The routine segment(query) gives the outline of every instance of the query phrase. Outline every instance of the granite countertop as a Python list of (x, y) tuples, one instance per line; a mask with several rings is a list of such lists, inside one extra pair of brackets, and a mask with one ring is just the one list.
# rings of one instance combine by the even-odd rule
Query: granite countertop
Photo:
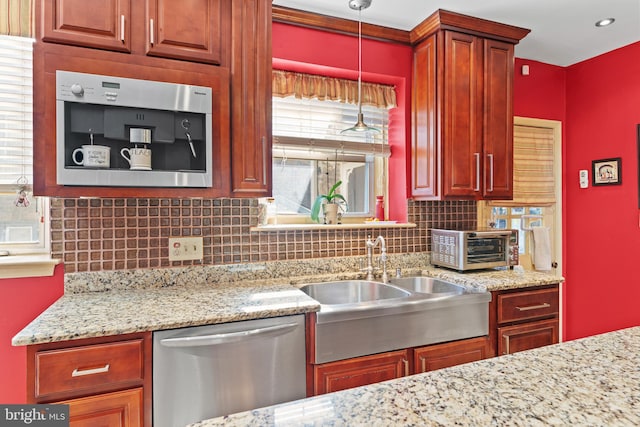
[(320, 304), (293, 286), (285, 284), (277, 285), (258, 284), (250, 286), (234, 284), (226, 286), (206, 287), (199, 286), (152, 289), (124, 290), (65, 294), (12, 339), (12, 345), (26, 345), (84, 338), (212, 324), (298, 314), (320, 310)]
[[(12, 339), (12, 344), (16, 346), (175, 328), (298, 314), (319, 311), (320, 304), (296, 288), (302, 284), (338, 280), (363, 279), (358, 257), (344, 257), (336, 259), (320, 259), (214, 266), (197, 266), (181, 268), (94, 272), (65, 274), (65, 294)], [(565, 279), (544, 273), (509, 270), (496, 270), (460, 273), (430, 266), (424, 254), (390, 255), (391, 267), (402, 269), (403, 276), (424, 275), (442, 278), (463, 285), (473, 291), (510, 289), (558, 283)]]
[(494, 425), (531, 426), (565, 425), (618, 426), (640, 426), (640, 326), (609, 333), (426, 373), (240, 413), (195, 423), (191, 427), (234, 426), (390, 426)]
[(432, 266), (422, 270), (421, 274), (425, 276), (435, 277), (465, 286), (470, 289), (477, 290), (497, 291), (502, 290), (517, 289), (555, 284), (563, 282), (564, 278), (543, 272), (523, 270), (519, 268), (514, 269), (504, 268), (464, 272), (460, 272)]

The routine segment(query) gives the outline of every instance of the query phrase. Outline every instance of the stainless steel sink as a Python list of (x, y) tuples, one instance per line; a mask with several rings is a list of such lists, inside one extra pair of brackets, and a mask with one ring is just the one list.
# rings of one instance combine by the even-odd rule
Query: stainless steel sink
[(309, 284), (299, 288), (304, 292), (322, 304), (328, 305), (347, 304), (354, 304), (375, 301), (407, 297), (411, 295), (409, 291), (377, 282), (358, 280), (352, 280), (348, 281), (340, 281), (324, 283)]
[(312, 357), (314, 363), (322, 363), (389, 351), (487, 335), (488, 331), (488, 305), (491, 299), (491, 292), (470, 292), (462, 286), (437, 279), (425, 277), (408, 277), (393, 280), (390, 284), (361, 280), (350, 280), (305, 284), (299, 288), (322, 305), (316, 316), (315, 329), (315, 352)]
[(459, 295), (465, 293), (465, 289), (463, 286), (444, 281), (440, 279), (429, 277), (420, 276), (416, 277), (411, 277), (395, 278), (390, 280), (390, 283), (400, 288), (419, 293), (424, 294), (432, 295), (436, 297), (445, 297)]

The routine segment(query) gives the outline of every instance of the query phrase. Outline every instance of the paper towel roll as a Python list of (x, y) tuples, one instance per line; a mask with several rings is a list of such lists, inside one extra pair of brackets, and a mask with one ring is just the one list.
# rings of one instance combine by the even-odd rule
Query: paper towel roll
[(536, 270), (541, 271), (551, 271), (551, 255), (550, 232), (549, 227), (532, 227), (534, 246), (533, 262)]

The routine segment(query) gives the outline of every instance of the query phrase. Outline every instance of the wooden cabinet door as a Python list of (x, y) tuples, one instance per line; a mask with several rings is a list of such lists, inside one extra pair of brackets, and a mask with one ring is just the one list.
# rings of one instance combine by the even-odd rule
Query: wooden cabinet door
[(541, 321), (524, 323), (517, 325), (502, 327), (498, 328), (498, 355), (502, 355), (511, 354), (516, 352), (540, 347), (557, 343), (559, 339), (559, 324), (558, 319), (550, 319)]
[(488, 337), (481, 337), (477, 338), (469, 339), (454, 342), (432, 345), (427, 347), (417, 348), (413, 350), (414, 354), (414, 373), (421, 373), (485, 359), (489, 357), (490, 349)]
[(41, 33), (43, 41), (75, 45), (85, 47), (105, 49), (123, 52), (131, 52), (131, 43), (130, 0), (42, 0), (41, 4), (43, 21)]
[(443, 156), (442, 163), (443, 196), (449, 197), (479, 198), (481, 194), (482, 142), (482, 116), (483, 112), (482, 89), (482, 56), (483, 40), (477, 37), (445, 30), (444, 97)]
[(484, 166), (483, 181), (483, 199), (513, 199), (513, 67), (514, 48), (511, 44), (488, 39), (484, 41), (484, 73), (483, 84), (484, 88), (483, 161)]
[(435, 34), (426, 39), (414, 48), (413, 59), (412, 114), (411, 184), (412, 197), (432, 197), (439, 196), (438, 185), (438, 147), (439, 123), (437, 89), (438, 85), (437, 72), (437, 35)]
[(114, 426), (127, 427), (138, 427), (144, 425), (142, 405), (142, 388), (134, 389), (92, 396), (70, 400), (56, 403), (69, 404), (70, 426), (76, 427)]
[(232, 15), (232, 35), (231, 86), (232, 108), (231, 126), (232, 146), (232, 189), (234, 197), (259, 197), (271, 195), (272, 186), (271, 181), (272, 156), (271, 101), (271, 2), (260, 0), (233, 0)]
[(162, 0), (147, 0), (147, 55), (207, 63), (219, 65), (223, 62), (223, 56), (226, 51), (224, 47), (228, 43), (229, 23), (229, 0), (184, 0), (180, 1)]
[(346, 389), (380, 382), (409, 375), (409, 365), (408, 354), (407, 350), (402, 350), (338, 361), (314, 366), (314, 395), (322, 394)]

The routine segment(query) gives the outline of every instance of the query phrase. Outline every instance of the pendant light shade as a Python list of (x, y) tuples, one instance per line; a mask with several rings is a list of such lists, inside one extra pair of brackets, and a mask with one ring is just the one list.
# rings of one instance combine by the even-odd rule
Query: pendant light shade
[(369, 131), (376, 132), (380, 132), (379, 129), (366, 125), (364, 121), (364, 116), (362, 112), (362, 31), (361, 10), (368, 8), (371, 4), (372, 0), (349, 0), (349, 7), (354, 10), (358, 10), (358, 112), (357, 121), (355, 125), (340, 132), (341, 134), (354, 131), (357, 132), (365, 132)]

